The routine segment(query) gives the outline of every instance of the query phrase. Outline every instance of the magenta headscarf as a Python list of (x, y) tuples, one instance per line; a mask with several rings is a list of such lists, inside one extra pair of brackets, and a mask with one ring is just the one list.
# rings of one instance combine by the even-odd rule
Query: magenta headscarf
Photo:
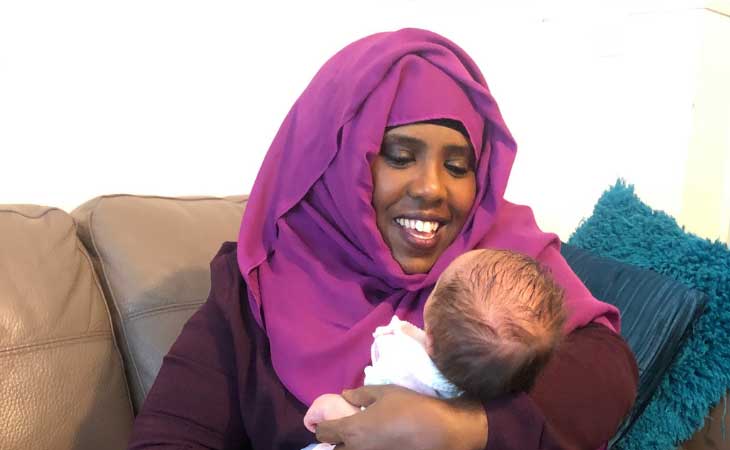
[[(557, 281), (565, 288), (568, 316), (566, 332), (595, 321), (618, 332), (619, 320), (617, 309), (595, 299), (577, 278), (560, 255), (558, 236), (539, 231), (530, 208), (509, 203), (503, 197), (517, 148), (478, 68), (465, 52), (446, 38), (425, 30), (405, 29), (394, 32), (380, 33), (356, 41), (337, 53), (322, 67), (289, 112), (262, 163), (243, 218), (238, 243), (238, 263), (249, 290), (249, 307), (269, 338), (274, 369), (286, 388), (308, 406), (319, 395), (361, 385), (375, 326), (386, 325), (393, 314), (423, 327), (423, 305), (439, 275), (456, 256), (475, 248), (511, 249), (533, 257), (549, 267)], [(475, 203), (461, 233), (426, 274), (405, 274), (393, 258), (376, 225), (375, 211), (371, 205), (373, 186), (369, 162), (379, 151), (385, 127), (433, 119), (455, 119), (464, 125), (477, 154)]]

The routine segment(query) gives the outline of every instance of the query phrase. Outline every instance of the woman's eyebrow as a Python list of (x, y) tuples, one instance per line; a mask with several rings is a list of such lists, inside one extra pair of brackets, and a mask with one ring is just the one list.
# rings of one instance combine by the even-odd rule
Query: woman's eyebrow
[[(384, 139), (383, 144), (386, 145), (401, 145), (409, 148), (413, 150), (421, 150), (427, 147), (427, 143), (420, 139), (410, 136), (395, 134), (387, 134)], [(471, 145), (449, 144), (442, 147), (447, 155), (452, 156), (473, 156), (474, 152)]]
[(452, 144), (444, 146), (444, 150), (450, 155), (456, 156), (465, 155), (473, 153), (472, 147), (469, 145), (465, 145)]
[(396, 144), (405, 146), (410, 148), (414, 150), (419, 150), (425, 148), (427, 145), (423, 140), (416, 138), (408, 136), (396, 134), (386, 134), (384, 141), (385, 144), (392, 145)]

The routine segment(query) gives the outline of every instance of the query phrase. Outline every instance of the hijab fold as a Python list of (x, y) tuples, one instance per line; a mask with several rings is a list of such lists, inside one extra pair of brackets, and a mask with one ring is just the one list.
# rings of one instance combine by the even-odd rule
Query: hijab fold
[[(557, 235), (540, 232), (529, 207), (511, 204), (503, 198), (517, 147), (479, 69), (464, 51), (445, 38), (425, 30), (405, 29), (394, 32), (380, 33), (358, 40), (337, 53), (322, 67), (288, 113), (261, 166), (242, 221), (238, 244), (238, 264), (249, 290), (249, 307), (269, 338), (273, 367), (286, 388), (307, 406), (319, 395), (361, 385), (364, 367), (368, 365), (373, 329), (388, 323), (393, 314), (423, 327), (423, 305), (441, 272), (456, 256), (475, 248), (511, 249), (535, 258), (550, 268), (557, 282), (565, 288), (568, 317), (565, 333), (594, 321), (618, 331), (618, 310), (593, 298), (560, 255)], [(377, 229), (372, 200), (373, 185), (369, 162), (378, 154), (386, 127), (438, 119), (453, 119), (464, 125), (475, 151), (477, 188), (475, 203), (460, 234), (435, 263), (429, 273), (404, 274)]]

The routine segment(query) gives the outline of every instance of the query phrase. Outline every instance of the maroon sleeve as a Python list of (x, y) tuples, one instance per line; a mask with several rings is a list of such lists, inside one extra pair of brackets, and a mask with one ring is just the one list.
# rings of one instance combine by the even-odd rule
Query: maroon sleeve
[(597, 450), (613, 436), (621, 421), (634, 403), (638, 380), (638, 369), (632, 352), (622, 338), (601, 325), (592, 324), (569, 334), (538, 378), (530, 393), (496, 399), (485, 404), (489, 426), (487, 450), (536, 449)]

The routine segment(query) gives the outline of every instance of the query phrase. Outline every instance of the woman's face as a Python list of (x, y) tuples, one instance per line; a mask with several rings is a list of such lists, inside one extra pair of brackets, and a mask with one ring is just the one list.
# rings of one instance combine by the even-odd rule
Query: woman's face
[(376, 214), (377, 225), (394, 258), (400, 265), (405, 273), (424, 273), (430, 270), (437, 259), (454, 240), (460, 232), (474, 201), (476, 190), (474, 152), (469, 142), (460, 132), (447, 127), (433, 124), (411, 124), (393, 128), (386, 132), (379, 155), (374, 159), (371, 165), (374, 186), (373, 193), (373, 204)]

